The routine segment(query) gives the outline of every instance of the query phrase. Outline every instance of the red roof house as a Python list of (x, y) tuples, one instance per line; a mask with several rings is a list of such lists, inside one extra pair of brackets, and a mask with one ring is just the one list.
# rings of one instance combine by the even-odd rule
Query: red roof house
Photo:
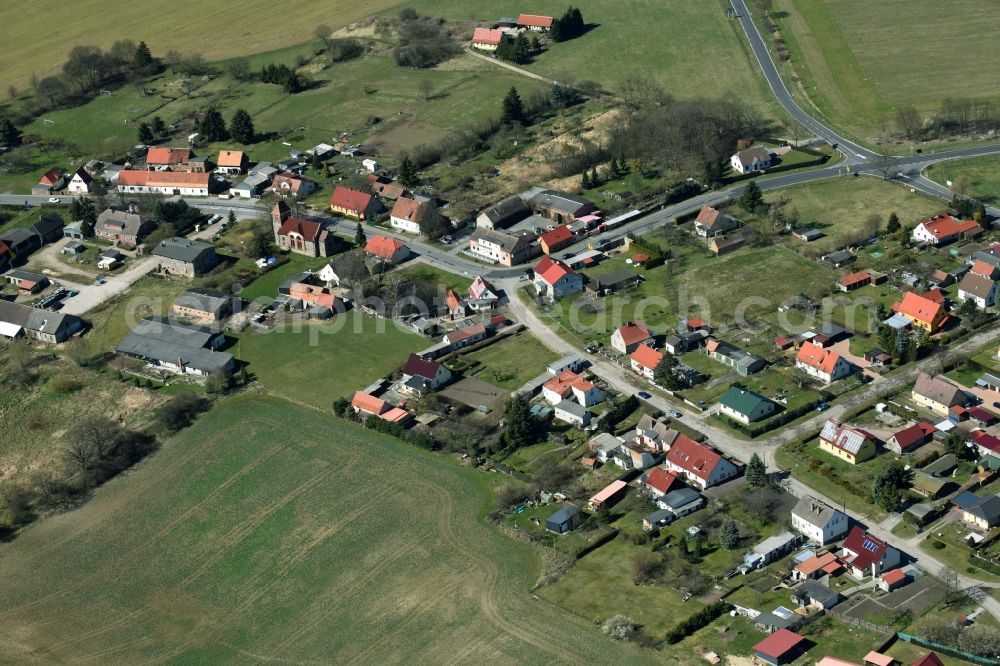
[(474, 47), (489, 50), (494, 50), (499, 44), (504, 34), (502, 30), (479, 27), (474, 30), (471, 42)]
[(849, 533), (843, 544), (843, 549), (840, 556), (851, 575), (859, 579), (869, 576), (876, 576), (887, 570), (897, 566), (900, 562), (900, 552), (887, 543), (869, 534), (862, 527), (855, 525)]
[(894, 568), (882, 574), (879, 578), (879, 587), (885, 591), (891, 591), (904, 585), (908, 578), (908, 574), (900, 568)]
[(896, 433), (886, 441), (886, 448), (897, 454), (907, 453), (911, 450), (930, 441), (936, 429), (933, 425), (925, 421), (920, 421), (915, 424)]
[(366, 254), (387, 263), (394, 264), (404, 259), (409, 255), (409, 251), (406, 245), (400, 241), (383, 235), (376, 235), (367, 241), (364, 249)]
[(656, 498), (663, 497), (675, 484), (679, 483), (676, 473), (670, 470), (660, 467), (654, 467), (645, 474), (642, 479), (642, 483), (647, 487), (650, 493)]
[(193, 156), (192, 151), (188, 148), (153, 147), (148, 150), (146, 157), (146, 162), (148, 167), (158, 167), (162, 168), (179, 166), (187, 164), (188, 160)]
[(517, 21), (518, 26), (536, 30), (547, 30), (551, 28), (555, 19), (550, 16), (524, 14), (520, 14)]
[(851, 365), (841, 355), (831, 349), (825, 349), (810, 341), (805, 341), (799, 350), (796, 357), (796, 367), (803, 370), (810, 375), (827, 382), (832, 382), (851, 373)]
[(675, 440), (668, 453), (665, 462), (666, 466), (691, 483), (703, 489), (713, 486), (736, 477), (739, 473), (738, 468), (709, 446), (695, 441), (681, 433)]
[(944, 665), (940, 658), (932, 650), (926, 654), (920, 657), (913, 662), (911, 666), (944, 666)]
[(911, 291), (906, 293), (901, 301), (893, 305), (893, 310), (909, 319), (913, 324), (932, 333), (937, 332), (946, 321), (947, 316), (941, 305), (925, 297)]
[(808, 644), (805, 638), (787, 629), (781, 628), (776, 631), (753, 646), (756, 656), (769, 664), (779, 665), (791, 662), (802, 654)]
[(357, 219), (362, 219), (374, 215), (377, 211), (377, 201), (372, 194), (345, 187), (338, 186), (331, 195), (330, 208), (334, 212)]
[(632, 354), (630, 358), (632, 369), (648, 378), (652, 379), (657, 366), (663, 358), (664, 354), (644, 344), (640, 344)]
[(629, 354), (635, 351), (639, 345), (647, 343), (652, 340), (652, 335), (643, 321), (637, 321), (633, 322), (629, 322), (619, 327), (611, 336), (611, 346), (617, 351), (622, 354)]
[(377, 416), (386, 412), (389, 407), (385, 401), (362, 391), (356, 391), (352, 399), (352, 406), (356, 412), (375, 415)]
[(539, 239), (540, 245), (545, 254), (550, 254), (571, 243), (573, 238), (573, 234), (568, 225), (561, 225), (541, 235)]
[(946, 244), (959, 238), (973, 238), (983, 233), (982, 227), (973, 220), (959, 220), (946, 213), (942, 213), (932, 218), (926, 219), (915, 227), (912, 234), (915, 241), (920, 242), (928, 242), (934, 245)]
[(57, 168), (52, 168), (45, 172), (41, 177), (38, 184), (49, 186), (55, 185), (61, 179), (61, 171)]

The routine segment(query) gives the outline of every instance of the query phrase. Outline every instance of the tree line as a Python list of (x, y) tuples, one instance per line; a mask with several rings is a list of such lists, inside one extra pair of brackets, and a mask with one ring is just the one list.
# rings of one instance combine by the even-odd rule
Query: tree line
[(909, 140), (923, 140), (952, 135), (983, 134), (1000, 129), (1000, 112), (989, 99), (978, 99), (950, 97), (943, 99), (937, 111), (926, 117), (915, 107), (911, 105), (902, 106), (897, 109), (894, 119), (896, 131), (899, 137)]
[(432, 67), (450, 58), (459, 52), (458, 46), (446, 28), (444, 20), (420, 14), (411, 8), (406, 8), (399, 12), (392, 26), (397, 36), (398, 45), (392, 49), (391, 54), (396, 64), (403, 67), (418, 68)]

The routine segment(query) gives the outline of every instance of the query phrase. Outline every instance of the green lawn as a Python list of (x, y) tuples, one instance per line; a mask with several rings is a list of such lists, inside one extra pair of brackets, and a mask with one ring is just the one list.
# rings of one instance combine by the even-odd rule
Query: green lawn
[(114, 349), (137, 322), (148, 317), (168, 314), (174, 299), (189, 287), (184, 281), (164, 280), (151, 277), (144, 277), (137, 281), (125, 292), (110, 299), (87, 313), (84, 318), (92, 324), (92, 329), (85, 335), (84, 340), (91, 353), (96, 354)]
[(240, 291), (240, 297), (248, 301), (258, 300), (269, 301), (274, 299), (278, 294), (279, 286), (294, 275), (301, 272), (320, 269), (328, 260), (324, 258), (314, 258), (293, 254), (288, 254), (289, 261), (263, 274)]
[(938, 163), (927, 170), (927, 176), (946, 187), (948, 181), (954, 182), (963, 176), (968, 177), (970, 188), (966, 194), (984, 201), (993, 202), (1000, 200), (1000, 157), (993, 156), (951, 161)]
[(249, 397), (227, 400), (133, 471), (108, 483), (81, 509), (37, 523), (0, 551), (0, 567), (5, 581), (0, 597), (6, 627), (21, 637), (6, 648), (10, 660), (62, 662), (87, 656), (105, 662), (242, 663), (256, 661), (387, 663), (414, 659), (436, 664), (451, 659), (512, 663), (654, 661), (656, 655), (603, 638), (590, 623), (531, 599), (529, 589), (539, 572), (539, 562), (525, 545), (498, 534), (478, 517), (490, 500), (484, 476), (395, 440), (277, 399)]
[[(996, 60), (991, 45), (1000, 35), (1000, 20), (992, 7), (976, 0), (957, 0), (943, 4), (933, 0), (870, 2), (862, 0), (778, 0), (774, 5), (777, 22), (791, 54), (791, 62), (811, 102), (826, 116), (861, 138), (872, 140), (879, 132), (878, 121), (886, 120), (891, 131), (896, 107), (913, 104), (928, 118), (946, 97), (983, 97), (996, 102), (1000, 97), (1000, 69), (982, 65)], [(934, 26), (935, 39), (914, 41), (911, 37), (930, 24)], [(957, 40), (964, 48), (953, 48)]]
[(913, 227), (921, 220), (942, 210), (943, 201), (917, 193), (910, 193), (907, 188), (872, 177), (841, 177), (786, 188), (766, 196), (766, 201), (774, 201), (779, 195), (787, 196), (788, 200), (785, 211), (797, 210), (799, 217), (798, 227), (803, 228), (818, 228), (826, 234), (825, 238), (808, 243), (792, 238), (788, 242), (793, 249), (800, 252), (806, 251), (817, 256), (843, 246), (846, 242), (865, 237), (870, 231), (867, 227), (867, 218), (874, 212), (882, 217), (881, 229), (885, 230), (885, 222), (891, 212), (895, 212), (904, 227)]
[(398, 271), (402, 275), (410, 279), (438, 287), (442, 290), (454, 289), (462, 297), (466, 297), (468, 289), (473, 280), (468, 277), (449, 272), (421, 262)]
[(302, 323), (301, 327), (289, 323), (284, 331), (280, 327), (273, 332), (259, 332), (249, 328), (229, 351), (237, 358), (248, 363), (248, 371), (260, 382), (278, 394), (323, 409), (328, 409), (335, 398), (342, 396), (350, 397), (355, 390), (364, 388), (380, 377), (386, 377), (401, 367), (410, 353), (428, 347), (427, 339), (402, 329), (392, 322), (367, 316), (352, 311), (338, 315), (326, 322)]
[(532, 379), (545, 372), (547, 364), (557, 359), (559, 355), (546, 347), (528, 332), (522, 332), (497, 343), (462, 356), (466, 361), (481, 363), (482, 370), (473, 367), (472, 372), (480, 379), (505, 389), (516, 390)]

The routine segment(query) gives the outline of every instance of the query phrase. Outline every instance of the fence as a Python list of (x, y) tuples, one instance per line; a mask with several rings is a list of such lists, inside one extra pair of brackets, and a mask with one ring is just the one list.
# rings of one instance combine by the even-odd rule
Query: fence
[(898, 636), (901, 640), (960, 659), (986, 666), (995, 666), (1000, 663), (996, 660), (984, 657), (980, 657), (957, 649), (904, 633), (899, 631)]
[(862, 620), (831, 609), (827, 611), (830, 616), (845, 622), (887, 635), (896, 634), (895, 629), (889, 626), (881, 625)]

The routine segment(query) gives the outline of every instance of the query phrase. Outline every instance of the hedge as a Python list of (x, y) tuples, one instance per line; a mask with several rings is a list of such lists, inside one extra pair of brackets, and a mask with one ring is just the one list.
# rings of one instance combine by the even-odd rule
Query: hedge
[(731, 606), (728, 602), (722, 601), (717, 601), (691, 616), (686, 619), (679, 624), (666, 635), (666, 640), (668, 644), (675, 644), (683, 640), (698, 630), (706, 626), (730, 610)]

